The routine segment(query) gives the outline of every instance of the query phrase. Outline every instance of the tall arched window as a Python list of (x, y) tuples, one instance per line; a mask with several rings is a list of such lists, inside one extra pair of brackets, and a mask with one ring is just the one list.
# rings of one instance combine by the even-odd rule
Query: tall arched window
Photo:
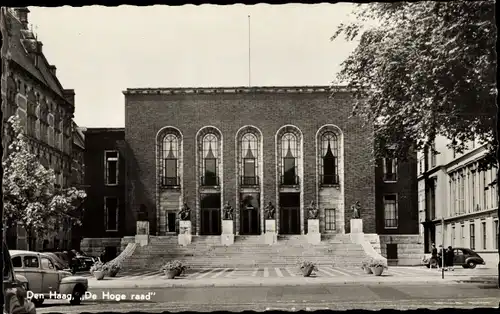
[(219, 150), (217, 137), (214, 133), (209, 133), (204, 136), (202, 142), (202, 157), (203, 155), (202, 170), (203, 176), (202, 181), (203, 185), (212, 186), (219, 185), (218, 180), (218, 171), (217, 167), (218, 151)]
[(163, 138), (162, 142), (161, 157), (161, 178), (162, 176), (161, 183), (164, 186), (175, 186), (179, 185), (178, 172), (179, 145), (179, 141), (177, 136), (173, 134), (166, 134)]
[(297, 171), (298, 145), (297, 137), (292, 133), (285, 133), (282, 137), (281, 141), (283, 173), (282, 174), (282, 184), (287, 185), (294, 185), (298, 184)]
[(321, 168), (322, 184), (339, 184), (338, 167), (338, 142), (337, 135), (333, 132), (329, 131), (324, 133), (321, 137)]
[(257, 185), (258, 183), (257, 178), (258, 168), (258, 161), (257, 163), (258, 156), (258, 152), (257, 137), (252, 133), (247, 133), (242, 136), (241, 142), (241, 147), (242, 169), (241, 173), (242, 179), (242, 185)]

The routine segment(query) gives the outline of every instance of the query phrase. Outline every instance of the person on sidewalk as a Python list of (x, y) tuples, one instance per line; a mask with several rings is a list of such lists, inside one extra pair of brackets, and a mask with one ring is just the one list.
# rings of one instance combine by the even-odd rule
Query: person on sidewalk
[(449, 246), (446, 252), (446, 265), (449, 270), (454, 271), (454, 251), (452, 247), (453, 246)]
[(438, 253), (436, 247), (434, 243), (432, 243), (431, 256), (429, 263), (430, 267), (431, 268), (438, 268)]

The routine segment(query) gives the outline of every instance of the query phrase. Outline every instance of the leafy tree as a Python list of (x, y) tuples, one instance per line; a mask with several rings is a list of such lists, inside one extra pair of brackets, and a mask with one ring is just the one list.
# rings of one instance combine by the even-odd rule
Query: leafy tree
[(80, 207), (86, 197), (85, 192), (74, 188), (61, 188), (56, 186), (54, 171), (43, 166), (35, 155), (29, 151), (28, 144), (17, 116), (11, 116), (8, 121), (9, 132), (12, 136), (12, 141), (9, 147), (9, 153), (3, 164), (4, 171), (3, 182), (4, 208), (4, 225), (15, 226), (19, 221), (24, 226), (30, 239), (34, 236), (46, 237), (58, 231), (58, 227), (65, 221), (75, 224), (81, 224)]
[(447, 2), (421, 1), (386, 3), (360, 4), (355, 12), (356, 22), (340, 25), (332, 40), (343, 34), (348, 41), (359, 40), (359, 45), (343, 64), (336, 78), (337, 83), (342, 83), (354, 90), (355, 105), (352, 113), (374, 123), (376, 138), (375, 154), (378, 158), (390, 153), (386, 149), (388, 143), (394, 144), (394, 153), (398, 158), (405, 159), (409, 148), (424, 149), (438, 134), (450, 140), (450, 147), (461, 153), (468, 142), (476, 138), (483, 144), (489, 144), (491, 151), (489, 162), (495, 160), (494, 151), (498, 146), (496, 126), (496, 33), (494, 1), (451, 1)]
[[(497, 122), (498, 110), (496, 106), (496, 69), (497, 65), (496, 46), (495, 1), (465, 1), (460, 0), (447, 2), (429, 1), (361, 4), (355, 12), (356, 22), (340, 25), (332, 40), (343, 34), (348, 41), (359, 40), (359, 45), (342, 65), (336, 80), (354, 91), (353, 115), (360, 116), (375, 126), (375, 157), (390, 155), (405, 160), (409, 148), (427, 151), (434, 148), (430, 145), (437, 135), (449, 139), (449, 147), (460, 153), (470, 141), (476, 139), (489, 147), (489, 152), (480, 164), (481, 168), (498, 167), (498, 156), (499, 152)], [(393, 151), (387, 150), (388, 144), (392, 144)], [(500, 288), (500, 263), (498, 263), (499, 283)], [(498, 184), (498, 179), (490, 184)]]

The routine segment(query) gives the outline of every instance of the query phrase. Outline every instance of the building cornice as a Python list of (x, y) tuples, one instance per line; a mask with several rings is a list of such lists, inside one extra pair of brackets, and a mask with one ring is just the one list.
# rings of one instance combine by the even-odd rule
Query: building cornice
[(81, 127), (81, 129), (84, 134), (93, 133), (112, 132), (124, 132), (125, 130), (125, 128), (89, 128)]
[(345, 87), (339, 86), (262, 86), (258, 87), (196, 87), (174, 88), (129, 88), (122, 93), (125, 95), (140, 95), (163, 94), (171, 95), (186, 94), (227, 94), (250, 93), (297, 93), (303, 94), (322, 93), (330, 93), (334, 90), (337, 92), (347, 92), (352, 91)]

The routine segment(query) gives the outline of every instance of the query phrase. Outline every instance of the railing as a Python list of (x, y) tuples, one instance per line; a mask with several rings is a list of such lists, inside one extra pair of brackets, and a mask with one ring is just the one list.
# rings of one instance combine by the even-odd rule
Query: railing
[(240, 180), (241, 180), (240, 182), (241, 186), (257, 186), (260, 184), (259, 181), (259, 177), (256, 176), (252, 177), (248, 177), (242, 176)]
[(202, 176), (201, 179), (201, 186), (219, 186), (219, 177), (217, 176)]
[(320, 181), (322, 185), (337, 185), (340, 183), (339, 179), (339, 175), (321, 175), (320, 178), (321, 181)]
[(164, 187), (172, 187), (179, 186), (180, 184), (180, 178), (178, 177), (161, 177), (161, 185)]
[(299, 176), (291, 176), (285, 175), (287, 176), (281, 176), (281, 182), (280, 180), (281, 186), (290, 186), (299, 185)]
[(396, 173), (388, 173), (384, 174), (384, 181), (390, 181), (392, 182), (397, 181), (397, 177)]

